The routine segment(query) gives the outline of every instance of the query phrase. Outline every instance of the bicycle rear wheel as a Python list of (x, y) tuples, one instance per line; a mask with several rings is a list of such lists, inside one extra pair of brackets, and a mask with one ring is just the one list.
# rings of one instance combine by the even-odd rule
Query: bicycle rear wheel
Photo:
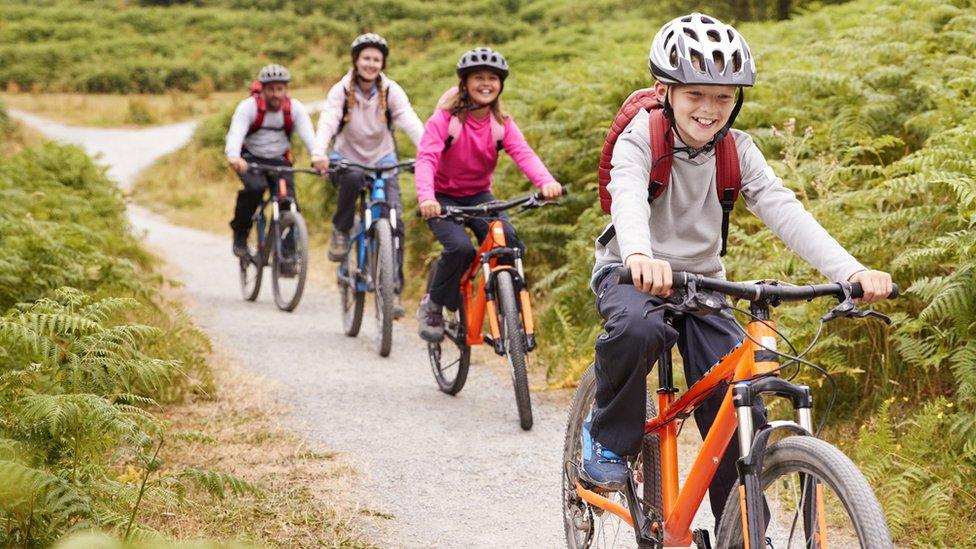
[[(890, 549), (893, 545), (883, 513), (868, 483), (852, 461), (839, 450), (825, 441), (809, 436), (790, 436), (775, 443), (765, 450), (760, 482), (769, 511), (768, 524), (766, 531), (767, 545), (776, 548), (825, 549), (829, 547), (858, 547), (872, 549)], [(738, 482), (730, 493), (717, 530), (718, 547), (744, 548)]]
[(392, 230), (389, 220), (381, 218), (374, 223), (374, 239), (372, 267), (375, 287), (374, 298), (376, 322), (376, 340), (379, 355), (385, 357), (391, 353), (394, 312), (394, 292), (396, 280)]
[(281, 212), (272, 263), (272, 286), (275, 302), (279, 309), (288, 312), (293, 311), (300, 302), (307, 276), (308, 266), (308, 235), (305, 222), (300, 213), (289, 211)]
[[(630, 548), (636, 545), (635, 533), (627, 524), (615, 515), (593, 506), (581, 499), (576, 491), (576, 484), (579, 479), (579, 469), (582, 459), (582, 438), (583, 424), (591, 418), (596, 389), (595, 367), (591, 365), (580, 381), (572, 402), (564, 441), (562, 483), (562, 505), (564, 528), (568, 548), (573, 549), (596, 548)], [(629, 462), (632, 472), (643, 500), (645, 513), (649, 516), (661, 516), (662, 507), (660, 459), (660, 449), (657, 435), (645, 435), (639, 456)], [(626, 498), (621, 492), (602, 494), (607, 498), (623, 507), (627, 506)], [(649, 394), (646, 401), (647, 416), (652, 417), (657, 414), (653, 397)]]
[[(463, 387), (467, 378), (470, 362), (470, 348), (467, 343), (466, 319), (463, 301), (456, 312), (445, 311), (445, 337), (441, 342), (435, 343), (427, 342), (429, 360), (434, 376), (440, 390), (445, 393), (455, 396)], [(428, 277), (428, 288), (436, 272), (436, 262), (431, 268)]]
[(365, 292), (360, 290), (359, 283), (361, 279), (358, 262), (359, 253), (363, 240), (359, 237), (353, 238), (345, 259), (338, 269), (343, 323), (343, 332), (350, 337), (356, 337), (360, 330), (364, 308)]
[(527, 374), (526, 338), (523, 330), (521, 316), (516, 301), (517, 297), (511, 272), (503, 271), (497, 272), (495, 282), (497, 302), (499, 306), (501, 335), (510, 367), (513, 382), (520, 425), (523, 430), (530, 430), (533, 423), (530, 394), (528, 385)]
[(260, 244), (259, 223), (254, 223), (248, 233), (247, 242), (248, 255), (239, 259), (240, 279), (242, 297), (248, 301), (255, 301), (260, 293), (265, 259)]

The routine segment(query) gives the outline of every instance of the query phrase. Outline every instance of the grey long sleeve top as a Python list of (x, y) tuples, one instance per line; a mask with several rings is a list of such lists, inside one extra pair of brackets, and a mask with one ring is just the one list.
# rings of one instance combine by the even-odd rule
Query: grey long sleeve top
[[(253, 155), (263, 158), (276, 158), (282, 156), (290, 147), (289, 140), (282, 128), (284, 127), (284, 115), (282, 111), (266, 111), (261, 128), (248, 136), (248, 130), (257, 116), (257, 105), (254, 97), (248, 97), (240, 102), (234, 113), (226, 138), (225, 153), (227, 157), (239, 157), (243, 146)], [(314, 143), (315, 134), (311, 119), (304, 105), (297, 99), (291, 97), (291, 108), (293, 131), (297, 133), (310, 153)]]
[[(649, 205), (648, 200), (648, 183), (651, 160), (648, 113), (642, 110), (621, 134), (614, 148), (608, 190), (612, 198), (611, 221), (617, 235), (605, 246), (596, 242), (594, 276), (605, 266), (621, 263), (633, 253), (668, 261), (674, 269), (714, 276), (724, 276), (724, 268), (720, 259), (722, 210), (715, 190), (716, 166), (714, 151), (691, 159), (684, 152), (674, 155), (670, 180), (666, 190)], [(831, 281), (845, 280), (865, 267), (846, 251), (813, 217), (774, 173), (749, 135), (732, 129), (739, 157), (742, 180), (741, 195), (748, 209), (760, 218), (787, 245)]]

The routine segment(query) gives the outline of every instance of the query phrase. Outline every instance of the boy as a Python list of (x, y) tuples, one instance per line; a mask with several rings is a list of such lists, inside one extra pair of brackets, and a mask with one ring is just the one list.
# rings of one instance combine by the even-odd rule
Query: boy
[[(661, 353), (677, 342), (690, 386), (742, 340), (732, 316), (686, 316), (667, 326), (661, 310), (644, 317), (643, 312), (671, 293), (672, 268), (720, 278), (725, 275), (721, 260), (723, 211), (716, 192), (716, 146), (731, 130), (741, 172), (741, 192), (748, 206), (791, 248), (829, 279), (862, 283), (865, 303), (875, 302), (891, 293), (891, 277), (885, 272), (867, 270), (825, 231), (772, 171), (748, 134), (730, 129), (743, 100), (742, 88), (755, 84), (755, 63), (743, 37), (732, 27), (697, 12), (668, 22), (654, 37), (648, 63), (655, 80), (654, 92), (671, 127), (664, 137), (674, 141), (669, 185), (649, 204), (649, 177), (652, 165), (648, 112), (641, 109), (621, 134), (613, 150), (609, 184), (612, 224), (597, 241), (592, 284), (606, 331), (596, 342), (596, 393), (592, 420), (585, 425), (581, 478), (608, 490), (621, 490), (630, 475), (624, 457), (638, 452), (645, 422), (646, 377)], [(720, 517), (736, 474), (737, 445), (732, 444), (720, 463), (708, 491), (714, 517)], [(695, 420), (703, 437), (711, 426), (724, 394), (715, 394), (695, 410)], [(611, 272), (622, 264), (630, 268), (635, 286), (619, 285)], [(765, 423), (765, 411), (757, 406), (757, 426)]]

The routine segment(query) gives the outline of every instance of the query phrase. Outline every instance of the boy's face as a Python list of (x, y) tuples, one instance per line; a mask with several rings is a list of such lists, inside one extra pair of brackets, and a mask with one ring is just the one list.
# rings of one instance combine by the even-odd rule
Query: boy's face
[(728, 121), (735, 104), (736, 86), (706, 85), (677, 85), (667, 86), (657, 81), (655, 91), (659, 100), (663, 101), (670, 88), (670, 102), (673, 109), (676, 124), (682, 140), (691, 147), (701, 147), (708, 143)]

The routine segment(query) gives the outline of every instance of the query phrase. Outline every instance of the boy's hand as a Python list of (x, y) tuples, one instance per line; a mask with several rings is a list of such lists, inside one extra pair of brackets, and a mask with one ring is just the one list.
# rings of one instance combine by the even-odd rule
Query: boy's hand
[(561, 197), (562, 193), (562, 187), (560, 183), (556, 182), (551, 182), (544, 185), (541, 190), (543, 197), (547, 200), (553, 200)]
[(237, 173), (242, 175), (247, 172), (248, 168), (248, 164), (243, 158), (239, 157), (228, 157), (227, 160), (229, 166)]
[(317, 156), (312, 158), (311, 162), (312, 166), (320, 172), (323, 177), (327, 177), (330, 164), (330, 159), (327, 157), (319, 157)]
[(435, 216), (441, 215), (441, 206), (438, 201), (434, 200), (423, 200), (419, 205), (420, 210), (421, 214), (424, 218), (429, 218)]
[(670, 264), (665, 261), (651, 258), (642, 254), (632, 254), (625, 260), (625, 265), (630, 268), (634, 286), (643, 292), (659, 296), (666, 297), (671, 295), (672, 273)]
[(891, 275), (885, 272), (874, 270), (866, 270), (855, 273), (847, 280), (852, 283), (860, 283), (863, 289), (864, 295), (858, 301), (862, 303), (872, 303), (888, 297), (892, 292), (893, 288)]

